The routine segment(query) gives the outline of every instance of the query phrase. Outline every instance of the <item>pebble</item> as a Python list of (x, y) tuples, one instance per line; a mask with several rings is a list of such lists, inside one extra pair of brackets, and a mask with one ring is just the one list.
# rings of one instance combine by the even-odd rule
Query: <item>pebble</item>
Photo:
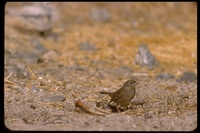
[(136, 101), (135, 99), (133, 106), (137, 105), (141, 105), (142, 106), (145, 102), (145, 101), (141, 99), (137, 99)]
[(42, 53), (44, 53), (48, 51), (44, 46), (38, 39), (34, 38), (32, 38), (31, 41), (35, 49), (41, 52)]
[(166, 73), (162, 73), (164, 74), (159, 74), (156, 76), (156, 80), (162, 80), (173, 79), (174, 77), (174, 75)]
[(18, 78), (24, 79), (29, 77), (29, 75), (26, 69), (24, 68), (16, 68), (16, 74)]
[(74, 111), (75, 108), (74, 105), (68, 102), (66, 102), (63, 106), (64, 108), (70, 112)]
[(120, 66), (122, 67), (112, 68), (104, 68), (100, 69), (101, 74), (103, 74), (103, 76), (111, 76), (113, 78), (124, 78), (122, 77), (126, 78), (124, 77), (129, 78), (130, 78), (133, 71), (131, 71), (133, 70), (129, 68), (124, 66)]
[(31, 63), (36, 63), (37, 61), (40, 57), (40, 55), (32, 51), (27, 52), (29, 51), (16, 51), (15, 53), (14, 51), (10, 57), (13, 58), (18, 58), (26, 62)]
[(92, 20), (94, 20), (98, 22), (109, 22), (111, 20), (110, 15), (111, 14), (107, 11), (109, 10), (97, 8), (92, 8), (91, 10), (91, 14), (90, 15)]
[(74, 70), (82, 71), (86, 70), (86, 68), (78, 65), (72, 65), (74, 66), (70, 66), (67, 68)]
[(35, 92), (40, 90), (39, 89), (39, 88), (33, 86), (31, 89), (31, 91)]
[(153, 117), (154, 113), (153, 111), (149, 111), (145, 113), (144, 116), (145, 119), (148, 119)]
[[(58, 56), (57, 52), (56, 52), (52, 50), (51, 50), (47, 52), (43, 54), (42, 54), (41, 58), (38, 58), (43, 62), (45, 62), (50, 61), (56, 59), (57, 55)], [(37, 60), (37, 64), (38, 62), (40, 60)]]
[(43, 98), (40, 99), (41, 102), (62, 102), (66, 100), (67, 99), (63, 96), (59, 95), (53, 95), (55, 96), (51, 96)]
[(187, 81), (192, 82), (194, 82), (196, 79), (196, 74), (192, 72), (184, 72), (180, 78), (176, 80), (178, 81), (177, 82)]
[(35, 109), (36, 109), (36, 106), (31, 104), (30, 107), (30, 108)]
[(145, 67), (149, 69), (152, 69), (159, 65), (158, 61), (156, 59), (152, 54), (148, 48), (147, 45), (143, 44), (141, 44), (138, 49), (138, 53), (136, 54), (135, 63), (141, 65), (143, 67)]
[(78, 44), (79, 50), (86, 51), (91, 51), (92, 52), (96, 51), (96, 46), (94, 44), (86, 43), (80, 43)]
[(83, 123), (87, 126), (91, 125), (87, 122), (87, 121)]

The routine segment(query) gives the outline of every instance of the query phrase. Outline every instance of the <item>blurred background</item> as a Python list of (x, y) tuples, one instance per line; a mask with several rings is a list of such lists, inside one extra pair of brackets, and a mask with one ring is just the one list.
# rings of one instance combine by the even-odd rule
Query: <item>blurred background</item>
[[(140, 3), (134, 2), (117, 2), (109, 3), (89, 2), (83, 3), (79, 2), (73, 3), (74, 2), (58, 3), (51, 2), (49, 3), (6, 3), (5, 26), (5, 37), (6, 53), (8, 52), (19, 55), (21, 53), (33, 54), (26, 57), (26, 54), (21, 55), (23, 58), (28, 58), (32, 56), (36, 57), (39, 54), (32, 51), (28, 52), (28, 48), (36, 46), (38, 41), (46, 49), (51, 50), (57, 54), (56, 61), (62, 64), (69, 65), (79, 65), (88, 67), (92, 65), (96, 68), (94, 61), (99, 65), (98, 61), (105, 62), (102, 67), (107, 67), (114, 68), (123, 65), (138, 72), (150, 72), (139, 65), (134, 64), (139, 44), (146, 44), (159, 63), (159, 68), (154, 69), (154, 71), (159, 72), (163, 71), (175, 74), (179, 74), (183, 71), (189, 71), (196, 72), (197, 48), (197, 24), (196, 3), (188, 2), (179, 3), (173, 2), (162, 3), (158, 2), (153, 3), (145, 2)], [(38, 48), (39, 52), (45, 52), (44, 49)], [(28, 46), (21, 48), (20, 42), (21, 43)], [(31, 59), (24, 59), (27, 60), (35, 60)]]

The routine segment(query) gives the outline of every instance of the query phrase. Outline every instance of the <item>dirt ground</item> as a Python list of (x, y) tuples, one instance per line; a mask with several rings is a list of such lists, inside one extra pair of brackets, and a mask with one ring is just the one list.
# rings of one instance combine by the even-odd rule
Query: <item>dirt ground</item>
[[(4, 120), (5, 126), (10, 130), (57, 130), (120, 131), (190, 131), (196, 129), (197, 125), (197, 84), (196, 77), (192, 76), (197, 74), (197, 4), (192, 2), (174, 3), (144, 3), (131, 2), (100, 3), (95, 2), (85, 3), (75, 3), (71, 2), (61, 3), (44, 3), (44, 6), (52, 8), (50, 15), (53, 14), (51, 24), (42, 20), (38, 24), (33, 22), (27, 22), (27, 17), (20, 17), (20, 11), (28, 3), (10, 3), (6, 3), (5, 26), (4, 101)], [(127, 110), (117, 113), (113, 108), (106, 107), (111, 97), (98, 93), (103, 90), (112, 92), (118, 89), (129, 79), (135, 79), (140, 84), (136, 90), (136, 95), (132, 100)], [(159, 66), (152, 69), (147, 68), (135, 63), (135, 59), (138, 48), (141, 43), (146, 44), (159, 63)], [(171, 78), (158, 78), (160, 74), (167, 74), (173, 75)], [(78, 100), (85, 104), (80, 107), (74, 107)], [(82, 108), (85, 108), (94, 113), (89, 113)], [(11, 11), (14, 9), (18, 10), (19, 12)], [(187, 72), (192, 74), (184, 75)]]

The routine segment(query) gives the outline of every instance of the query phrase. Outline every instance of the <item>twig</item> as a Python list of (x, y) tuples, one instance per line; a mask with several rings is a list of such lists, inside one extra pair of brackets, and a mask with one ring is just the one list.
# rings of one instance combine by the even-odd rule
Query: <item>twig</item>
[(6, 78), (5, 80), (8, 80), (11, 76), (13, 74), (13, 70)]
[(8, 80), (9, 79), (4, 79), (4, 81), (18, 86), (18, 84)]
[(95, 115), (104, 116), (106, 115), (96, 112), (92, 111), (86, 106), (80, 101), (82, 100), (77, 100), (75, 104), (75, 110), (78, 111), (77, 108), (80, 109), (82, 110), (80, 111), (83, 111), (85, 113)]
[(58, 90), (59, 86), (57, 86), (55, 90), (56, 92)]
[(110, 112), (104, 110), (100, 108), (95, 107), (96, 110), (103, 113), (109, 114)]
[(30, 73), (31, 73), (34, 78), (38, 78), (36, 76), (30, 68), (31, 67), (27, 67)]

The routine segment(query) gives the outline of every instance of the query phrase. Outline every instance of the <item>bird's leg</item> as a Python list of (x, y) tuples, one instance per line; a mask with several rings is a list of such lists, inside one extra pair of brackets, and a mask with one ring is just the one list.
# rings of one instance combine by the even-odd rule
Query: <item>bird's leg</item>
[(109, 102), (107, 107), (108, 107), (113, 111), (111, 112), (116, 112), (116, 109), (119, 114), (120, 111), (117, 104), (113, 106), (114, 105), (109, 104), (112, 102)]
[(120, 113), (121, 111), (119, 109), (118, 105), (116, 105), (117, 112)]
[(123, 106), (123, 110), (125, 111), (128, 110), (128, 106)]

